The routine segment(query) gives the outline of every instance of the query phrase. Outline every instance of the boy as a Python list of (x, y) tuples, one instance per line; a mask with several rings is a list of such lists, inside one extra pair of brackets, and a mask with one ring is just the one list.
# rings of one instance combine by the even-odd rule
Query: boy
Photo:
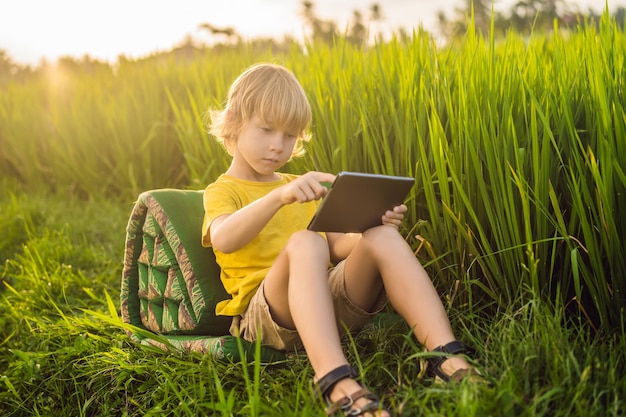
[(429, 350), (444, 353), (429, 362), (428, 373), (446, 380), (463, 378), (472, 368), (460, 354), (465, 352), (463, 344), (455, 341), (446, 312), (427, 274), (399, 232), (406, 205), (394, 206), (381, 217), (383, 225), (369, 229), (362, 234), (320, 233), (305, 230), (320, 200), (328, 192), (321, 182), (333, 182), (335, 175), (314, 171), (301, 176), (277, 172), (293, 157), (301, 155), (311, 119), (310, 105), (301, 86), (293, 74), (284, 67), (271, 64), (258, 64), (246, 69), (231, 86), (225, 109), (211, 112), (210, 132), (221, 142), (232, 157), (229, 169), (205, 190), (204, 201), (203, 245), (212, 247), (222, 271), (221, 280), (232, 298), (217, 304), (216, 314), (233, 316), (231, 333), (250, 341), (260, 337), (262, 343), (280, 350), (304, 348), (311, 363), (319, 390), (329, 404), (328, 415), (340, 410), (349, 415), (388, 416), (376, 397), (356, 381), (356, 372), (348, 364), (340, 343), (340, 335), (345, 327), (355, 331), (390, 301), (393, 307), (410, 325), (419, 342)]

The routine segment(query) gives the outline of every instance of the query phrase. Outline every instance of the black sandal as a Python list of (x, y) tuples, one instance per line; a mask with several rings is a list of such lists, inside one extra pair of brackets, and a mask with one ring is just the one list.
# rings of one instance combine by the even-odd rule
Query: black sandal
[[(381, 407), (380, 400), (371, 392), (363, 388), (350, 395), (344, 397), (333, 403), (330, 399), (330, 394), (335, 385), (340, 381), (347, 378), (357, 379), (359, 375), (356, 369), (349, 365), (343, 365), (328, 373), (317, 381), (316, 385), (316, 389), (328, 405), (326, 409), (326, 415), (330, 416), (340, 411), (346, 416), (361, 416), (368, 412), (371, 413), (378, 411), (388, 411)], [(365, 398), (371, 401), (362, 408), (353, 408), (355, 402), (361, 398)]]
[(451, 375), (446, 374), (441, 368), (441, 365), (452, 356), (459, 355), (471, 355), (475, 351), (460, 341), (455, 340), (444, 345), (436, 347), (431, 351), (438, 354), (427, 359), (426, 372), (426, 376), (435, 379), (439, 378), (445, 382), (449, 382), (452, 381), (457, 383), (466, 378), (470, 377), (483, 378), (481, 374), (473, 368), (465, 369), (459, 369)]

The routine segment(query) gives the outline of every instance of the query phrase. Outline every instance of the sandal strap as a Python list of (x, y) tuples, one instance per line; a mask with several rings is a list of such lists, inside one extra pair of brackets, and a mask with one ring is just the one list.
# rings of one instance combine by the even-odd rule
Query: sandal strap
[(440, 372), (442, 362), (443, 363), (451, 356), (463, 354), (470, 354), (473, 350), (464, 343), (458, 340), (453, 340), (453, 341), (444, 345), (438, 346), (430, 352), (443, 353), (443, 355), (439, 355), (428, 358), (428, 363), (430, 372), (435, 374), (445, 380), (450, 380), (449, 376), (444, 377), (443, 372)]
[(468, 348), (463, 342), (455, 340), (446, 344), (435, 348), (431, 351), (454, 355), (467, 352)]
[[(326, 410), (327, 415), (332, 415), (340, 410), (344, 412), (344, 415), (349, 417), (354, 416), (361, 416), (365, 413), (372, 411), (376, 411), (380, 409), (380, 400), (371, 392), (365, 389), (360, 389), (353, 393), (342, 398), (329, 406)], [(366, 405), (360, 408), (352, 408), (355, 402), (362, 398), (370, 400)]]
[(450, 380), (459, 383), (463, 380), (467, 378), (473, 378), (476, 380), (484, 380), (484, 376), (473, 368), (468, 369), (464, 368), (458, 370), (449, 376)]
[(429, 358), (428, 361), (432, 367), (438, 368), (446, 360), (452, 355), (465, 354), (469, 354), (471, 350), (469, 347), (462, 342), (457, 340), (455, 340), (444, 345), (439, 346), (433, 349), (431, 352), (442, 353), (445, 355), (439, 355)]
[(328, 373), (317, 381), (316, 385), (319, 392), (324, 398), (328, 398), (330, 393), (337, 382), (338, 382), (346, 378), (357, 378), (359, 374), (355, 368), (349, 365), (343, 365), (336, 368)]
[[(374, 411), (380, 411), (381, 409), (380, 401), (375, 395), (370, 392), (366, 390), (361, 390), (366, 392), (360, 398), (364, 397), (371, 401), (366, 404), (366, 405), (360, 408), (353, 408), (348, 410), (344, 410), (344, 414), (349, 417), (354, 416), (361, 416), (367, 413)], [(353, 395), (353, 400), (356, 401), (357, 399)]]
[[(335, 385), (340, 381), (346, 378), (357, 379), (359, 375), (357, 370), (353, 367), (349, 365), (342, 365), (327, 374), (316, 382), (316, 390), (319, 392), (329, 405), (326, 410), (326, 414), (330, 416), (339, 411), (343, 412), (345, 416), (352, 417), (362, 416), (367, 413), (380, 410), (381, 406), (379, 398), (367, 389), (362, 388), (350, 394), (331, 404), (330, 401), (330, 394)], [(354, 407), (354, 403), (363, 397), (369, 400), (367, 404), (359, 408)]]

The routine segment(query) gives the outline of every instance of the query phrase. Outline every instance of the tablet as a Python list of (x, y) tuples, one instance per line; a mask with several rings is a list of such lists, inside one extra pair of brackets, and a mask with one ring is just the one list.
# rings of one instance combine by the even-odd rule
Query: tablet
[(415, 181), (413, 177), (406, 177), (350, 172), (343, 171), (338, 174), (327, 194), (323, 199), (308, 227), (309, 230), (324, 232), (362, 232), (372, 227), (382, 224), (381, 216), (388, 210), (403, 203)]

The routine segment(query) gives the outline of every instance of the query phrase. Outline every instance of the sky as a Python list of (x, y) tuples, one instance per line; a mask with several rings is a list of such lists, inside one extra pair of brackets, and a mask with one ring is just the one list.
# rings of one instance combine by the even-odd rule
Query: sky
[[(131, 58), (139, 58), (156, 52), (169, 50), (189, 36), (201, 42), (210, 42), (209, 32), (198, 28), (201, 23), (208, 23), (217, 27), (232, 27), (246, 39), (262, 36), (280, 39), (286, 34), (299, 38), (303, 37), (303, 21), (300, 15), (302, 0), (54, 0), (0, 0), (0, 50), (4, 50), (14, 62), (24, 65), (36, 65), (43, 59), (53, 61), (62, 56), (82, 57), (86, 54), (93, 58), (113, 62), (121, 55)], [(378, 3), (385, 19), (376, 25), (378, 30), (387, 33), (400, 27), (410, 31), (420, 25), (433, 33), (437, 33), (436, 16), (440, 10), (451, 16), (455, 7), (462, 7), (464, 0), (312, 0), (317, 15), (321, 18), (335, 20), (343, 29), (348, 23), (355, 9), (366, 15), (371, 4)], [(570, 8), (586, 11), (589, 7), (599, 12), (605, 8), (605, 0), (565, 0)], [(495, 0), (495, 9), (508, 10), (517, 0)], [(619, 6), (626, 7), (626, 0), (609, 0), (608, 4), (611, 11)]]

